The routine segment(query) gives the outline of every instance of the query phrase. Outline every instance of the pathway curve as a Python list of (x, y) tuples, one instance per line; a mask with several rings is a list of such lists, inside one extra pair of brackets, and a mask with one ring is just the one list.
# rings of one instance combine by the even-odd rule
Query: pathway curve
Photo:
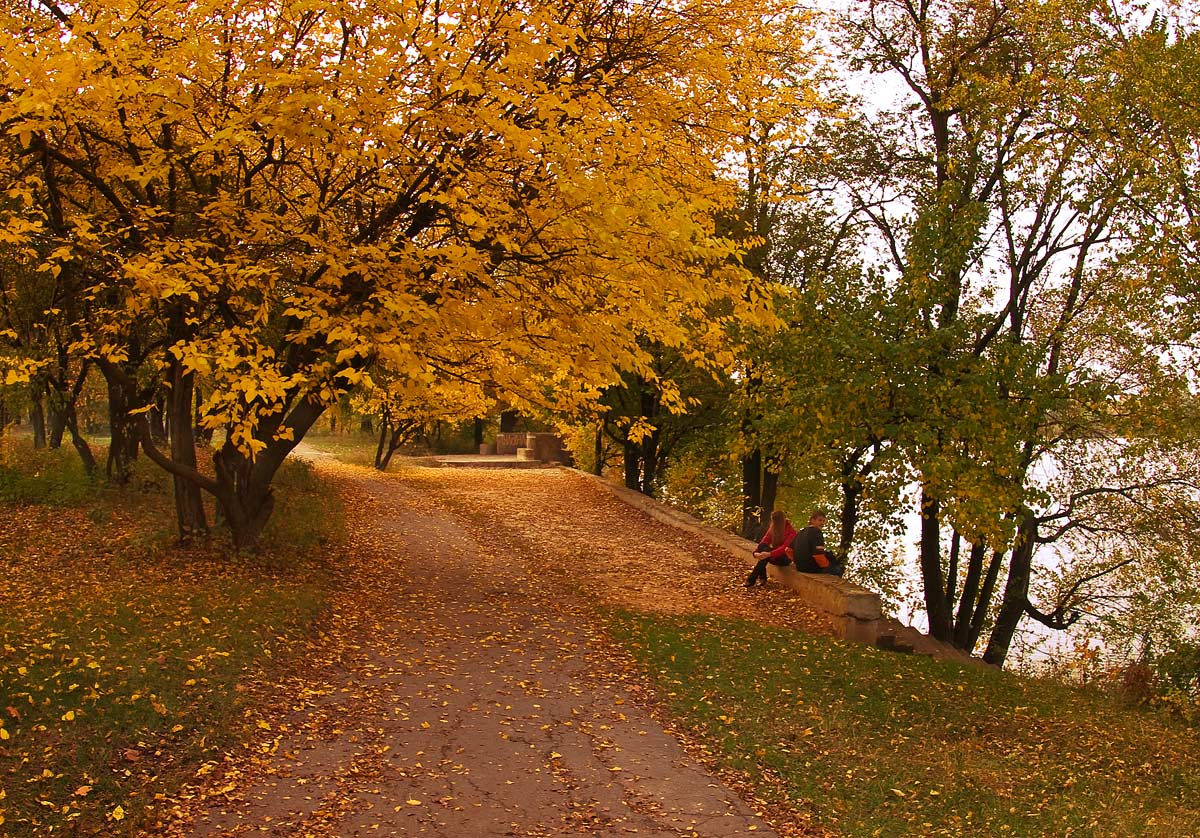
[[(154, 834), (324, 836), (394, 835), (465, 836), (730, 836), (778, 834), (728, 787), (705, 771), (649, 713), (628, 665), (596, 632), (590, 598), (633, 607), (772, 614), (785, 623), (819, 629), (819, 620), (781, 590), (747, 595), (737, 584), (742, 569), (735, 559), (643, 515), (567, 470), (510, 471), (406, 469), (398, 478), (317, 458), (318, 469), (344, 493), (351, 511), (351, 550), (332, 559), (340, 580), (329, 618), (304, 665), (262, 699), (271, 712), (257, 720), (258, 737), (220, 764), (206, 764), (175, 810), (174, 822), (159, 824)], [(802, 834), (795, 818), (788, 818), (787, 834)]]

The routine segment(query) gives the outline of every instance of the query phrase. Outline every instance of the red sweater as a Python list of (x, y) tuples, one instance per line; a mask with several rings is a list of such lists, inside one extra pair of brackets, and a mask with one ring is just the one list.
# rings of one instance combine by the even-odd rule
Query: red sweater
[(779, 546), (772, 548), (770, 544), (770, 531), (768, 531), (760, 542), (755, 552), (760, 552), (769, 551), (768, 560), (777, 560), (785, 557), (788, 549), (797, 533), (790, 521), (785, 521), (783, 538), (782, 542)]

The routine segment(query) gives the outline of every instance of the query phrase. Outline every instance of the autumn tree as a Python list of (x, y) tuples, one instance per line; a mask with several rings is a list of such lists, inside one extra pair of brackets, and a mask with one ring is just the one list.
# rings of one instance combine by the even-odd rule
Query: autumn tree
[[(1112, 126), (1134, 121), (1159, 92), (1145, 85), (1136, 99), (1112, 95), (1140, 77), (1146, 40), (1162, 36), (1114, 16), (1109, 6), (958, 1), (916, 5), (869, 0), (841, 20), (854, 72), (887, 76), (900, 102), (868, 116), (840, 167), (847, 201), (875, 226), (893, 285), (887, 309), (896, 331), (883, 396), (893, 408), (883, 436), (903, 451), (919, 485), (919, 561), (931, 634), (969, 649), (990, 626), (985, 660), (1003, 664), (1020, 618), (1029, 616), (1061, 629), (1069, 619), (1062, 610), (1039, 608), (1029, 599), (1035, 549), (1052, 541), (1078, 498), (1177, 489), (1175, 500), (1186, 500), (1190, 482), (1177, 468), (1143, 478), (1085, 467), (1105, 446), (1138, 457), (1150, 405), (1179, 396), (1180, 371), (1170, 360), (1167, 324), (1178, 324), (1172, 299), (1162, 292), (1160, 271), (1144, 262), (1149, 243), (1143, 198), (1149, 167)], [(1156, 198), (1173, 221), (1185, 213), (1190, 176), (1175, 166), (1170, 177), (1152, 177)], [(1066, 486), (1051, 478), (1068, 472), (1095, 480)], [(1175, 143), (1194, 143), (1190, 129), (1168, 131)]]
[[(79, 272), (87, 305), (74, 348), (128, 394), (154, 380), (167, 394), (172, 449), (160, 453), (142, 422), (141, 443), (176, 479), (182, 530), (204, 528), (197, 490), (213, 494), (237, 544), (251, 544), (272, 512), (272, 475), (328, 405), (376, 365), (408, 380), (483, 381), (533, 402), (568, 405), (592, 398), (622, 370), (648, 372), (645, 340), (675, 347), (693, 339), (680, 314), (732, 299), (729, 316), (760, 317), (762, 304), (730, 257), (734, 247), (714, 234), (711, 219), (733, 194), (717, 167), (731, 141), (729, 91), (752, 83), (730, 73), (742, 31), (771, 17), (763, 4), (598, 0), (586, 3), (426, 2), (221, 4), (165, 1), (157, 4), (36, 2), (28, 9), (5, 8), (13, 41), (3, 56), (3, 174), (11, 201), (0, 220), (8, 240), (43, 254), (46, 267)], [(196, 468), (189, 416), (196, 380), (206, 381), (202, 423), (224, 433), (211, 478)], [(130, 413), (148, 407), (143, 393)]]

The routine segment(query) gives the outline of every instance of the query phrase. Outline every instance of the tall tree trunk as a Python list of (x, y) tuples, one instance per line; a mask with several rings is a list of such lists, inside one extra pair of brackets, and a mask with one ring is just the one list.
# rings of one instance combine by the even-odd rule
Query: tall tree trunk
[(657, 429), (641, 439), (641, 458), (642, 474), (640, 492), (653, 498), (658, 479), (659, 459), (659, 432)]
[(941, 565), (940, 520), (940, 501), (923, 490), (921, 497), (921, 520), (920, 559), (924, 593), (930, 633), (936, 639), (949, 642), (952, 637), (950, 610), (945, 598), (944, 576)]
[(47, 444), (50, 449), (55, 450), (61, 448), (66, 429), (66, 419), (64, 409), (55, 397), (52, 389), (48, 387), (47, 391), (48, 435)]
[(384, 470), (386, 467), (386, 461), (384, 456), (387, 449), (388, 433), (390, 421), (390, 411), (385, 407), (382, 418), (381, 416), (378, 440), (374, 460), (375, 469)]
[[(166, 407), (169, 418), (171, 460), (194, 471), (196, 467), (196, 443), (192, 419), (194, 375), (183, 371), (182, 363), (173, 358), (170, 371), (170, 390)], [(177, 520), (177, 528), (180, 540), (185, 542), (196, 536), (206, 535), (209, 529), (200, 485), (178, 474), (172, 474)], [(154, 423), (150, 421), (150, 433), (154, 438)]]
[(967, 571), (958, 603), (958, 608), (954, 623), (954, 645), (969, 652), (974, 644), (967, 645), (970, 638), (971, 620), (973, 610), (980, 592), (980, 586), (983, 570), (983, 557), (986, 552), (986, 546), (984, 542), (972, 543), (968, 558)]
[(1003, 666), (1010, 648), (1012, 639), (1027, 606), (1033, 552), (1036, 542), (1038, 524), (1032, 512), (1027, 509), (1022, 509), (1009, 567), (1009, 572), (1000, 608), (983, 657), (985, 662), (998, 666)]
[(594, 461), (592, 473), (598, 476), (602, 476), (604, 469), (604, 426), (602, 422), (596, 429), (594, 440)]
[[(318, 401), (306, 399), (287, 415), (287, 424), (292, 432), (292, 440), (273, 439), (251, 460), (228, 439), (214, 457), (216, 476), (213, 491), (225, 520), (230, 529), (234, 545), (239, 549), (253, 547), (264, 529), (274, 508), (275, 500), (271, 484), (276, 473), (286, 457), (324, 412), (324, 407)], [(260, 428), (269, 427), (269, 423), (260, 423)]]
[(75, 405), (73, 401), (64, 406), (64, 418), (66, 427), (70, 435), (72, 443), (80, 458), (86, 473), (90, 476), (97, 471), (97, 463), (89, 445), (80, 432), (78, 425), (78, 420)]
[(499, 422), (501, 433), (510, 433), (515, 432), (519, 416), (516, 410), (509, 409), (501, 411)]
[(640, 491), (640, 449), (638, 445), (626, 439), (623, 443), (624, 455), (624, 472), (625, 486), (636, 491)]
[(69, 365), (65, 349), (60, 347), (59, 355), (58, 376), (49, 381), (47, 389), (47, 400), (51, 407), (52, 425), (51, 441), (52, 445), (57, 434), (60, 448), (63, 432), (69, 432), (72, 444), (79, 456), (86, 473), (90, 476), (96, 472), (96, 460), (87, 442), (80, 432), (76, 406), (80, 395), (85, 384), (90, 367), (88, 362), (84, 362), (70, 387), (66, 387), (66, 378)]
[(200, 387), (193, 382), (194, 398), (194, 413), (191, 420), (194, 428), (193, 433), (196, 440), (211, 444), (213, 437), (213, 429), (204, 426), (202, 413), (203, 399), (202, 393)]
[[(148, 412), (148, 419), (152, 436), (157, 443), (165, 442), (170, 438), (168, 428), (169, 422), (166, 418), (166, 414), (170, 412), (177, 412), (169, 405), (165, 404), (165, 400), (160, 398), (158, 403), (153, 406)], [(184, 417), (190, 420), (191, 405), (189, 401), (187, 412)]]
[(975, 612), (971, 619), (970, 630), (967, 641), (961, 648), (973, 650), (977, 644), (987, 623), (992, 598), (1004, 557), (1006, 552), (997, 550), (993, 552), (975, 608)]
[(118, 376), (111, 374), (115, 366), (110, 362), (103, 362), (101, 368), (105, 375), (109, 404), (110, 445), (106, 468), (109, 481), (124, 486), (131, 477), (133, 464), (137, 458), (139, 442), (138, 422), (129, 412), (136, 407), (136, 395), (125, 382), (133, 380), (128, 374)]
[(32, 404), (30, 413), (33, 436), (33, 444), (35, 449), (40, 449), (45, 448), (47, 443), (46, 422), (45, 412), (43, 400), (39, 393), (32, 400)]
[(741, 535), (750, 540), (757, 540), (761, 535), (760, 530), (763, 513), (770, 514), (763, 503), (762, 468), (762, 454), (761, 449), (756, 448), (741, 458), (742, 474), (742, 526)]
[(840, 542), (841, 558), (844, 563), (848, 561), (850, 551), (857, 526), (861, 495), (863, 490), (862, 484), (857, 478), (857, 465), (852, 459), (843, 464), (843, 472), (841, 485), (842, 495), (840, 522)]
[(760, 514), (758, 524), (760, 533), (765, 532), (771, 513), (774, 509), (777, 497), (780, 473), (768, 463), (764, 463), (761, 484), (761, 493)]

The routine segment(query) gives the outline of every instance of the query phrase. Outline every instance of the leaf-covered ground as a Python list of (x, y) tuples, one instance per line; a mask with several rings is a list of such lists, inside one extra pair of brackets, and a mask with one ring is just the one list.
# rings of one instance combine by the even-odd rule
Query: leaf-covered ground
[(610, 835), (627, 833), (714, 836), (776, 833), (727, 786), (712, 778), (645, 709), (640, 676), (600, 633), (593, 600), (619, 574), (614, 602), (654, 603), (673, 612), (696, 609), (698, 594), (679, 590), (680, 578), (707, 575), (715, 589), (703, 595), (733, 611), (779, 598), (778, 610), (795, 622), (820, 623), (789, 596), (766, 592), (753, 601), (740, 588), (741, 565), (626, 507), (584, 480), (568, 474), (410, 469), (392, 476), (325, 462), (319, 468), (348, 501), (351, 547), (341, 564), (329, 614), (304, 663), (274, 688), (281, 701), (258, 709), (257, 735), (185, 790), (171, 819), (154, 825), (155, 834), (206, 835)]
[[(72, 455), (14, 453), (6, 446), (0, 476), (5, 495), (0, 516), (0, 835), (116, 835), (161, 815), (170, 794), (197, 764), (218, 754), (238, 736), (242, 709), (253, 701), (254, 674), (302, 640), (322, 600), (315, 565), (286, 570), (236, 561), (211, 546), (170, 549), (169, 495), (161, 483), (141, 475), (123, 492), (70, 473)], [(283, 491), (298, 512), (308, 508), (302, 496)], [(336, 510), (322, 507), (328, 517), (337, 519)]]

